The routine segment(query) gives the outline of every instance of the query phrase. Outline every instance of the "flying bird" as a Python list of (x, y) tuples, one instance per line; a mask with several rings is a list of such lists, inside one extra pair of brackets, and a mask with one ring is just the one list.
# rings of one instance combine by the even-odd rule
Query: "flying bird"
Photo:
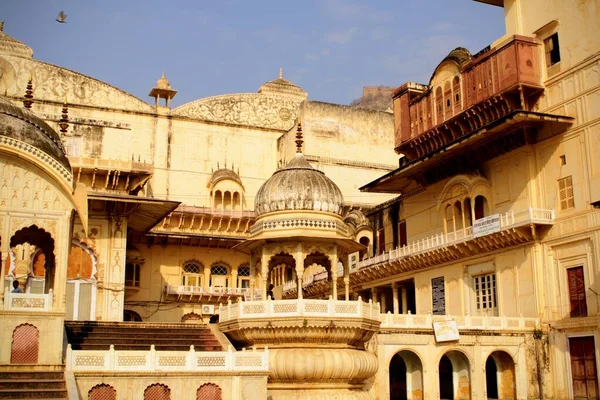
[(66, 23), (66, 21), (67, 15), (62, 11), (60, 11), (56, 19), (57, 22), (62, 23)]

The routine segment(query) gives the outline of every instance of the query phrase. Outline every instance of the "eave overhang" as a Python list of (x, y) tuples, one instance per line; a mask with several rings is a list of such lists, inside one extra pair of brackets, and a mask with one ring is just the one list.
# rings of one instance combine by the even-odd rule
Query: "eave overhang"
[(128, 223), (128, 228), (138, 232), (147, 232), (181, 204), (177, 201), (173, 201), (129, 195), (97, 192), (88, 192), (89, 210), (90, 216), (95, 215), (117, 215), (127, 217)]
[[(573, 124), (574, 118), (566, 116), (520, 110), (516, 110), (474, 131), (449, 142), (444, 146), (419, 158), (407, 162), (399, 168), (361, 187), (360, 191), (383, 193), (406, 193), (422, 188), (445, 178), (444, 174), (460, 173), (475, 168), (480, 164), (521, 146), (542, 140), (560, 133)], [(435, 176), (427, 176), (432, 170)]]

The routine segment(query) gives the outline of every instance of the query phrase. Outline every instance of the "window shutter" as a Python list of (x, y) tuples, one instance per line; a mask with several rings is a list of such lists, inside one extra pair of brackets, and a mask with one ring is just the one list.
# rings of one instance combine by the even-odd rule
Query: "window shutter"
[(570, 316), (572, 317), (587, 316), (587, 309), (584, 279), (583, 268), (581, 265), (580, 267), (570, 268), (567, 270), (570, 305)]

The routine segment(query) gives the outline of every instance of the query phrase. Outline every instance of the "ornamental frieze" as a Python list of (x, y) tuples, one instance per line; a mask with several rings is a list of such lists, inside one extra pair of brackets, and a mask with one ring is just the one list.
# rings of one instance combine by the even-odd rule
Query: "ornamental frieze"
[(301, 100), (280, 96), (248, 93), (246, 94), (224, 95), (197, 100), (174, 109), (173, 114), (192, 118), (240, 125), (285, 130), (291, 129), (294, 125)]
[(6, 59), (16, 71), (17, 80), (11, 83), (8, 95), (22, 96), (25, 91), (28, 79), (32, 78), (34, 90), (34, 99), (41, 99), (54, 101), (62, 103), (66, 97), (69, 103), (95, 106), (105, 108), (108, 103), (113, 108), (147, 112), (154, 112), (154, 107), (126, 92), (95, 79), (60, 67), (35, 60), (30, 60), (14, 57), (6, 57)]

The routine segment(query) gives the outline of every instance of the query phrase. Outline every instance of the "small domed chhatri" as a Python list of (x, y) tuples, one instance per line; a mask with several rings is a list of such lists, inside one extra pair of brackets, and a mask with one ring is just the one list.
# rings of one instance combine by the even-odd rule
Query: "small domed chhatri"
[(343, 196), (338, 186), (321, 171), (314, 169), (307, 161), (302, 153), (302, 128), (299, 122), (297, 133), (297, 151), (295, 156), (285, 167), (278, 170), (261, 186), (257, 193), (255, 201), (255, 210), (257, 217), (268, 213), (280, 211), (295, 211), (302, 210), (327, 212), (342, 215), (343, 209)]
[(23, 42), (19, 41), (4, 33), (3, 29), (4, 25), (4, 21), (0, 21), (0, 54), (3, 54), (31, 59), (33, 56), (33, 50)]

